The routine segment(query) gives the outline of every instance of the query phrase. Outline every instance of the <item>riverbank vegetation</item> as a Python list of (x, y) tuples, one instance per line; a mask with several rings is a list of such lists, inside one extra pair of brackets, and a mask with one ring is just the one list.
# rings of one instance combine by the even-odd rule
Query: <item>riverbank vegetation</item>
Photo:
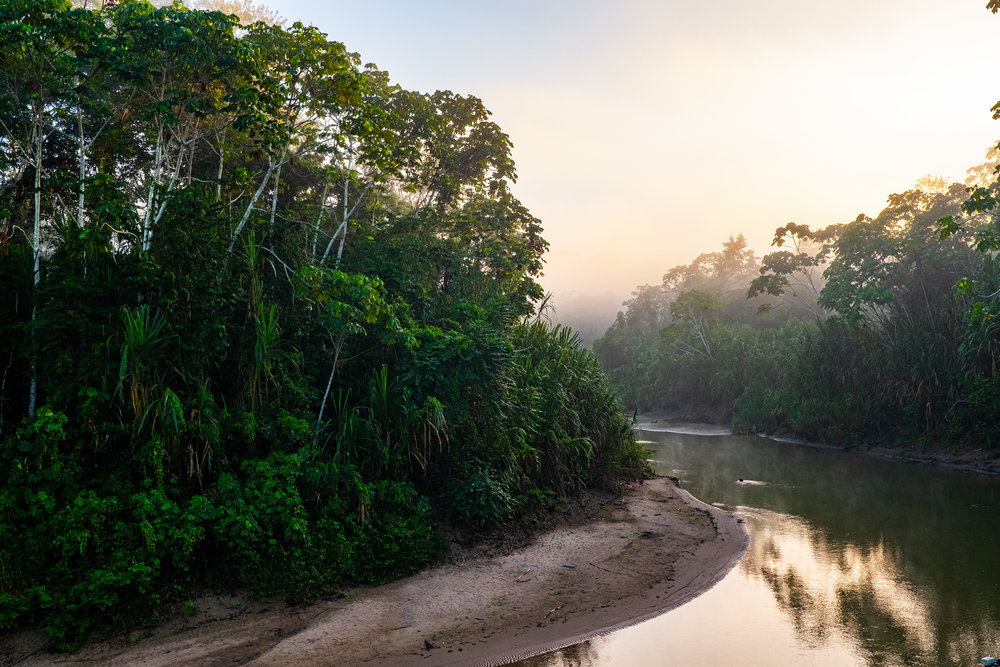
[(443, 543), (434, 523), (443, 518), (473, 526), (494, 526), (586, 484), (602, 485), (644, 471), (643, 454), (598, 362), (573, 333), (539, 317), (542, 225), (509, 191), (515, 175), (510, 142), (479, 99), (442, 90), (431, 94), (406, 90), (313, 27), (252, 23), (221, 12), (122, 0), (97, 10), (73, 7), (68, 0), (0, 0), (0, 629), (42, 623), (58, 648), (75, 648), (95, 627), (121, 628), (204, 587), (245, 588), (302, 600), (349, 582), (374, 582), (416, 571), (439, 555)]
[[(740, 235), (723, 244), (723, 248), (666, 272), (660, 285), (641, 285), (594, 348), (629, 407), (639, 410), (665, 409), (692, 419), (730, 421), (735, 430), (777, 432), (822, 441), (875, 440), (910, 446), (921, 443), (953, 443), (1000, 449), (1000, 379), (997, 374), (1000, 355), (1000, 270), (998, 266), (998, 150), (990, 149), (986, 163), (970, 169), (964, 184), (927, 176), (910, 191), (888, 196), (887, 205), (875, 218), (865, 215), (816, 230), (792, 222), (776, 229), (771, 252), (759, 259)], [(986, 7), (997, 14), (1000, 2), (991, 0)], [(1000, 118), (1000, 101), (993, 107), (994, 119)]]
[(1000, 448), (1000, 434), (994, 426), (1000, 416), (1000, 331), (996, 323), (1000, 277), (996, 261), (996, 152), (991, 150), (988, 163), (970, 170), (965, 184), (927, 178), (905, 193), (891, 195), (881, 213), (816, 230), (792, 222), (776, 230), (772, 252), (758, 259), (741, 236), (724, 243), (723, 249), (667, 272), (661, 285), (640, 287), (595, 348), (628, 405), (638, 410), (667, 409), (694, 419), (723, 419), (736, 430), (777, 432), (822, 441), (874, 440), (904, 443), (948, 442)]

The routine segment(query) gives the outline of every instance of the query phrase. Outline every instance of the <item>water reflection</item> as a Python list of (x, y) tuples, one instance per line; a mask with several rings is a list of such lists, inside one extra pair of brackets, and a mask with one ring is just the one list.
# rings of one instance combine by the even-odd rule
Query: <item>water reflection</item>
[(591, 667), (602, 664), (599, 648), (600, 638), (591, 641), (587, 641), (555, 651), (535, 659), (516, 663), (520, 665), (547, 665), (567, 667)]
[(926, 664), (929, 658), (921, 647), (933, 646), (934, 631), (930, 613), (924, 599), (901, 577), (901, 552), (882, 541), (864, 547), (854, 544), (831, 544), (825, 535), (800, 518), (751, 508), (737, 508), (747, 519), (753, 537), (750, 548), (739, 567), (744, 574), (763, 583), (771, 592), (778, 607), (784, 614), (797, 642), (805, 647), (820, 648), (839, 632), (850, 638), (867, 664)]
[(533, 665), (710, 664), (731, 659), (743, 664), (780, 665), (813, 661), (841, 665), (977, 665), (980, 657), (1000, 652), (1000, 560), (992, 543), (1000, 533), (1000, 485), (994, 480), (756, 438), (712, 437), (645, 432), (661, 472), (677, 475), (696, 496), (723, 506), (745, 518), (751, 538), (749, 551), (733, 573), (708, 593), (669, 614), (613, 635), (523, 663)]

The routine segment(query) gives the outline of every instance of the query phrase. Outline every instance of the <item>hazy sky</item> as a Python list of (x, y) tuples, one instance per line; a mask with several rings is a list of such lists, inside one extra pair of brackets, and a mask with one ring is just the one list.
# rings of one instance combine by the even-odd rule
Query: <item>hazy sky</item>
[(446, 89), (481, 97), (513, 142), (519, 177), (515, 193), (543, 223), (550, 248), (542, 285), (558, 293), (627, 293), (638, 284), (659, 282), (665, 270), (719, 247), (728, 236), (743, 232), (758, 253), (767, 252), (774, 229), (790, 220), (819, 227), (879, 212), (889, 194), (910, 188), (927, 173), (962, 180), (966, 168), (984, 161), (985, 150), (1000, 137), (1000, 122), (991, 119), (990, 107), (1000, 98), (1000, 19), (985, 8), (986, 0), (637, 0), (350, 0), (273, 0), (268, 3), (289, 21), (310, 22), (381, 68), (403, 87), (424, 91)]

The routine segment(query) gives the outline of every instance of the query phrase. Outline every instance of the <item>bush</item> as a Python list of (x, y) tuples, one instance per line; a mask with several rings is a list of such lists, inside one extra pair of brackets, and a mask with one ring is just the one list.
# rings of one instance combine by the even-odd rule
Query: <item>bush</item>
[(510, 492), (511, 482), (504, 473), (493, 470), (481, 462), (473, 462), (463, 467), (456, 479), (452, 480), (450, 494), (451, 499), (450, 512), (457, 521), (469, 526), (479, 527), (501, 525), (505, 524), (513, 518), (517, 504)]

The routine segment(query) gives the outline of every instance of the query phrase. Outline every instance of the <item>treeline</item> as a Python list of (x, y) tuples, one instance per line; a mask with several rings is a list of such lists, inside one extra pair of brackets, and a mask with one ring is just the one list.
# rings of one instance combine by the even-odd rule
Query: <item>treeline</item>
[(758, 260), (741, 236), (726, 243), (721, 252), (709, 253), (666, 274), (661, 285), (639, 287), (611, 328), (593, 346), (628, 405), (637, 410), (665, 409), (690, 418), (729, 421), (736, 431), (769, 431), (826, 441), (872, 439), (904, 443), (937, 442), (971, 443), (994, 448), (1000, 446), (1000, 382), (998, 378), (1000, 269), (997, 264), (996, 160), (972, 170), (964, 185), (925, 178), (915, 189), (890, 196), (882, 213), (818, 230), (791, 223), (776, 230), (772, 252)]
[(302, 599), (351, 581), (374, 582), (412, 572), (437, 557), (443, 545), (434, 523), (443, 517), (475, 526), (493, 526), (576, 488), (643, 472), (642, 452), (597, 360), (568, 329), (548, 326), (535, 315), (545, 243), (540, 224), (509, 191), (516, 174), (508, 140), (479, 99), (444, 91), (428, 94), (405, 90), (313, 27), (248, 24), (224, 13), (122, 0), (95, 11), (72, 7), (68, 0), (0, 0), (0, 628), (44, 623), (57, 647), (73, 648), (96, 626), (125, 627), (161, 603), (181, 602), (199, 587), (240, 587)]

